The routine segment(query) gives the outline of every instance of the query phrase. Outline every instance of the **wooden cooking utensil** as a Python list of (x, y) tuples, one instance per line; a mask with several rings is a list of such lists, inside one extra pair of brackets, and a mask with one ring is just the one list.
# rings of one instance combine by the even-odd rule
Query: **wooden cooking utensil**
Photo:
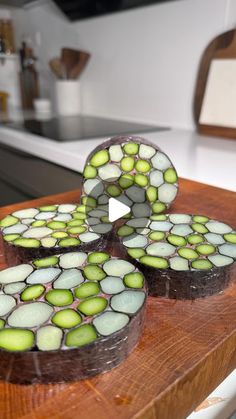
[(66, 74), (65, 67), (63, 63), (60, 58), (56, 57), (49, 61), (49, 65), (51, 69), (51, 70), (56, 77), (60, 79), (64, 79), (66, 78)]
[(73, 68), (77, 65), (80, 58), (80, 52), (77, 50), (66, 47), (65, 47), (61, 49), (61, 60), (64, 65), (66, 71), (67, 77), (68, 78), (69, 78), (70, 72), (72, 69)]
[(77, 79), (81, 74), (86, 66), (88, 61), (90, 57), (90, 54), (84, 51), (80, 51), (79, 61), (78, 62), (71, 70), (69, 74), (69, 78), (72, 79)]

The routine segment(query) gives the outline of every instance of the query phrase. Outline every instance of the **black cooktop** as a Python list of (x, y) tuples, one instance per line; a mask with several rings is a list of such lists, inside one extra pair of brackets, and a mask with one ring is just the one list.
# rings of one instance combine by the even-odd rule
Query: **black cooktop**
[(169, 128), (152, 125), (142, 124), (131, 122), (103, 118), (84, 115), (77, 116), (55, 117), (48, 119), (25, 119), (24, 121), (10, 122), (5, 123), (6, 126), (14, 129), (34, 134), (51, 139), (55, 141), (66, 142), (92, 138), (104, 137), (123, 134), (139, 134), (143, 132), (160, 131), (165, 130)]

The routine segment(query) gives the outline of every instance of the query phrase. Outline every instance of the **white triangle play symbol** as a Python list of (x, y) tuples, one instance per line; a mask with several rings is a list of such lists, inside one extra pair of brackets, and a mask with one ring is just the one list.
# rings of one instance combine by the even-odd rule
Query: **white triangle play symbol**
[(117, 220), (130, 212), (130, 208), (126, 205), (118, 200), (113, 198), (110, 198), (109, 201), (109, 215), (108, 217), (110, 222), (113, 222)]

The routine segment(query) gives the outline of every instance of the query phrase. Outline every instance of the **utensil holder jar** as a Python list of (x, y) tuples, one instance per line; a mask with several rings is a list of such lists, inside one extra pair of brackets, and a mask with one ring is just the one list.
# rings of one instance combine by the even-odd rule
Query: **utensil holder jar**
[(81, 110), (80, 84), (78, 80), (59, 80), (55, 82), (55, 102), (56, 112), (60, 115), (68, 116), (80, 114)]

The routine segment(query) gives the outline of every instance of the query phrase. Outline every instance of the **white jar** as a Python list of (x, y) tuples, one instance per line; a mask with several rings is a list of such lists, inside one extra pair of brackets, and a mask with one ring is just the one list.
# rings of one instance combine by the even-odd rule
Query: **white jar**
[(80, 114), (81, 110), (80, 84), (78, 80), (57, 80), (55, 83), (55, 104), (56, 112), (60, 115), (68, 116)]

